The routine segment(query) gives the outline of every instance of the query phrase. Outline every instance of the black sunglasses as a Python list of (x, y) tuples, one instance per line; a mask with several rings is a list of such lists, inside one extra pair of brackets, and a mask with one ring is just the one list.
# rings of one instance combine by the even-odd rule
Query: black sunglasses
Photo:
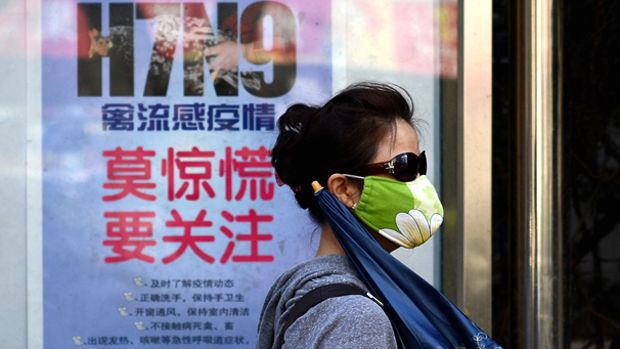
[(419, 156), (411, 152), (403, 153), (399, 154), (389, 161), (367, 165), (365, 171), (361, 171), (363, 176), (383, 174), (387, 173), (391, 175), (397, 180), (406, 182), (411, 181), (418, 177), (418, 175), (425, 175), (427, 170), (427, 162), (424, 150)]

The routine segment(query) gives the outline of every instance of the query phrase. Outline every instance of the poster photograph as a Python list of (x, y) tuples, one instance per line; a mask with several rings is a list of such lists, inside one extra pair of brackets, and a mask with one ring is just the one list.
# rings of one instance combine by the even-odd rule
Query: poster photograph
[[(254, 348), (256, 329), (264, 297), (273, 280), (286, 269), (313, 255), (320, 236), (302, 210), (298, 210), (288, 188), (278, 186), (270, 161), (270, 149), (277, 134), (277, 116), (296, 100), (319, 103), (332, 95), (330, 3), (301, 1), (174, 2), (42, 1), (42, 166), (43, 348), (113, 347), (118, 348)], [(287, 233), (307, 230), (304, 236)]]

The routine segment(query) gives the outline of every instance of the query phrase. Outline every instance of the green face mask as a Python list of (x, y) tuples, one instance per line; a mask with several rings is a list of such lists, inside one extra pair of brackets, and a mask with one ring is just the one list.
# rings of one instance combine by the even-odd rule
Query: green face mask
[(402, 247), (413, 248), (420, 245), (429, 239), (437, 230), (443, 221), (443, 208), (435, 189), (426, 176), (422, 175), (409, 182), (402, 182), (390, 178), (375, 176), (363, 177), (364, 185), (360, 200), (353, 208), (353, 212), (360, 220), (386, 238)]

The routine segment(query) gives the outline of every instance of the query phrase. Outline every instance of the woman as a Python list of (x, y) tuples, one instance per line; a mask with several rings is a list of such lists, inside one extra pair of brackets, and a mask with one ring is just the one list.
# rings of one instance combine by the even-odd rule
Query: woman
[[(412, 124), (413, 106), (409, 95), (389, 85), (374, 83), (362, 83), (350, 86), (320, 107), (297, 104), (290, 107), (278, 121), (280, 133), (272, 152), (272, 162), (281, 182), (291, 187), (300, 206), (308, 209), (313, 219), (321, 225), (322, 232), (316, 258), (296, 266), (282, 275), (273, 285), (264, 304), (259, 326), (258, 348), (398, 348), (390, 321), (379, 303), (366, 296), (354, 294), (324, 299), (290, 322), (284, 321), (297, 303), (310, 292), (324, 285), (337, 284), (348, 284), (367, 290), (349, 265), (343, 250), (323, 216), (313, 197), (311, 183), (315, 180), (324, 186), (354, 213), (362, 196), (364, 175), (382, 176), (407, 183), (426, 171), (426, 160), (419, 148), (418, 135)], [(373, 229), (370, 221), (361, 218), (376, 239), (386, 250), (391, 251), (404, 243), (392, 235)], [(365, 201), (364, 206), (380, 205), (383, 203)]]

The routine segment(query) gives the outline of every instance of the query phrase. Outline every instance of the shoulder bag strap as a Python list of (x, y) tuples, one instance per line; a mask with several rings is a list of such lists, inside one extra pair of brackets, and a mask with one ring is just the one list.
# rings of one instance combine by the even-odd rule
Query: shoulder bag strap
[(307, 312), (311, 308), (325, 300), (331, 298), (350, 295), (362, 295), (367, 297), (374, 301), (382, 307), (384, 307), (382, 303), (368, 292), (357, 286), (352, 284), (338, 283), (340, 284), (330, 284), (319, 287), (305, 294), (295, 303), (290, 311), (283, 317), (282, 322), (283, 324), (281, 334), (284, 335), (289, 326), (296, 320)]

